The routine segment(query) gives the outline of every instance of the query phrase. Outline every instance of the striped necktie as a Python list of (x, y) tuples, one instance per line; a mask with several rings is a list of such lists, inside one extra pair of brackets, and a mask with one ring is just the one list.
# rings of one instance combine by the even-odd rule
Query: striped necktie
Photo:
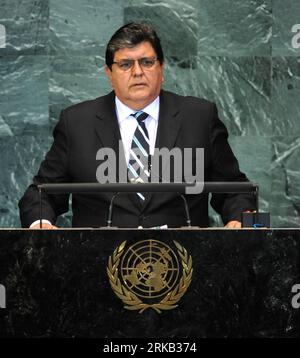
[[(128, 167), (128, 177), (129, 181), (134, 182), (148, 182), (149, 176), (150, 178), (148, 159), (149, 161), (149, 137), (147, 129), (144, 122), (148, 115), (147, 113), (140, 111), (131, 115), (137, 120), (138, 124), (134, 134), (132, 142), (130, 151), (130, 155)], [(141, 200), (145, 201), (145, 194), (137, 193)]]

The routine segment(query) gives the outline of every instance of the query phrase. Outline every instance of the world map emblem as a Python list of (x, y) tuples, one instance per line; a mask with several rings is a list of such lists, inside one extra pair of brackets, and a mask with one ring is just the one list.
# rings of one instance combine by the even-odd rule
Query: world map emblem
[(178, 306), (178, 302), (187, 290), (191, 282), (193, 270), (192, 265), (192, 258), (187, 252), (185, 248), (177, 242), (173, 241), (176, 250), (173, 250), (170, 246), (163, 242), (152, 239), (139, 241), (127, 248), (126, 241), (120, 244), (109, 258), (107, 272), (111, 286), (114, 292), (125, 304), (124, 308), (131, 310), (137, 310), (141, 313), (147, 309), (151, 308), (160, 314), (164, 310), (171, 310)]

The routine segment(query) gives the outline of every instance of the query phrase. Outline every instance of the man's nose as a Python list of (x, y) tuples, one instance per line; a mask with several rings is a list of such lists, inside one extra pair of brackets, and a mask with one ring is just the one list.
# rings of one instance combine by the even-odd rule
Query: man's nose
[(141, 66), (139, 62), (136, 60), (133, 65), (132, 70), (133, 74), (135, 75), (139, 75), (143, 74), (143, 71)]

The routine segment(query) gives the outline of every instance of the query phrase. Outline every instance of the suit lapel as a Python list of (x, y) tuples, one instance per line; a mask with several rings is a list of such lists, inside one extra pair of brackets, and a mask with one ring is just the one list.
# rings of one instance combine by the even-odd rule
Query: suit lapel
[(96, 113), (97, 119), (95, 129), (98, 136), (103, 147), (113, 148), (115, 151), (118, 147), (118, 144), (121, 139), (121, 135), (119, 129), (117, 117), (115, 109), (115, 97), (114, 92), (112, 92), (106, 96), (101, 98), (103, 102), (98, 106), (101, 107)]
[(159, 120), (156, 140), (155, 147), (156, 148), (160, 149), (164, 147), (168, 148), (170, 150), (174, 147), (179, 130), (181, 125), (181, 121), (177, 118), (176, 118), (179, 112), (179, 105), (177, 101), (171, 96), (166, 92), (162, 90), (160, 97), (160, 105)]
[[(115, 151), (116, 157), (116, 181), (119, 182), (119, 174), (120, 170), (119, 165), (120, 162), (119, 157), (121, 154), (122, 158), (121, 163), (124, 163), (123, 173), (127, 173), (127, 169), (125, 155), (122, 144), (119, 151), (119, 144), (121, 140), (121, 135), (120, 131), (116, 112), (115, 107), (115, 94), (116, 93), (112, 92), (104, 97), (98, 112), (96, 114), (96, 121), (95, 130), (98, 137), (101, 143), (103, 148), (111, 148)], [(140, 207), (139, 202), (137, 195), (129, 194), (128, 196), (135, 206)], [(110, 163), (112, 169), (115, 163)]]
[[(96, 114), (96, 119), (95, 130), (98, 137), (101, 143), (103, 148), (109, 148), (113, 149), (116, 155), (116, 176), (117, 182), (119, 175), (119, 153), (123, 156), (122, 161), (125, 164), (125, 155), (123, 151), (123, 146), (120, 147), (121, 151), (119, 152), (119, 143), (121, 140), (121, 136), (116, 113), (115, 106), (115, 96), (114, 92), (112, 92), (104, 97), (101, 106)], [(115, 163), (110, 163), (112, 169)]]

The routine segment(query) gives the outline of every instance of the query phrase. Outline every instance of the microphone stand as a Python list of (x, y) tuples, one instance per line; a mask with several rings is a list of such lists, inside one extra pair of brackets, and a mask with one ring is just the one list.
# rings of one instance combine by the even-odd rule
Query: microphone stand
[(190, 216), (187, 201), (183, 194), (179, 193), (177, 193), (182, 199), (184, 201), (184, 205), (186, 217), (187, 227), (192, 227), (191, 224)]
[[(115, 193), (114, 193), (111, 199), (109, 207), (107, 223), (107, 228), (111, 228), (112, 221), (113, 209), (114, 202), (116, 198), (120, 193), (121, 192), (117, 192)], [(184, 208), (185, 210), (187, 227), (191, 228), (191, 222), (190, 217), (189, 210), (186, 198), (181, 193), (177, 193), (182, 199), (184, 203)]]
[(113, 207), (114, 202), (115, 198), (119, 195), (119, 192), (115, 192), (117, 193), (114, 193), (110, 201), (109, 209), (108, 214), (107, 224), (107, 228), (110, 228), (111, 226), (112, 221)]

